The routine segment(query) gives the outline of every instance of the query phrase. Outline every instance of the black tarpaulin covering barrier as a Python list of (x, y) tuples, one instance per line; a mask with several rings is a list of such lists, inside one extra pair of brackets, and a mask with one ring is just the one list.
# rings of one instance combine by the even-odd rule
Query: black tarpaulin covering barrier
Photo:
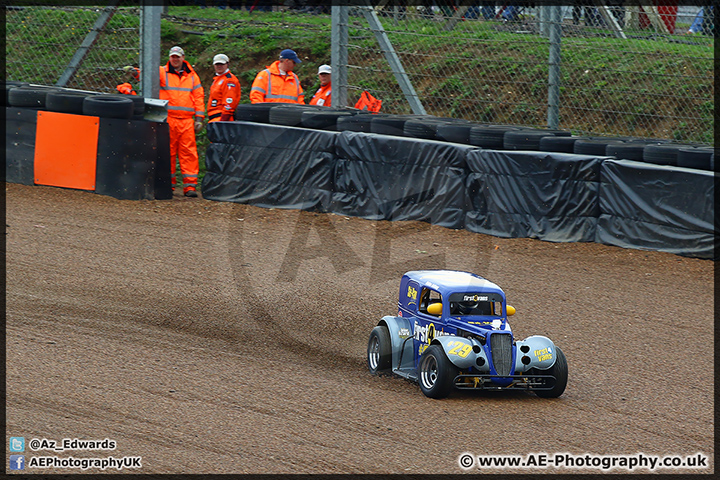
[(155, 168), (154, 189), (155, 187), (155, 198), (159, 200), (172, 199), (173, 193), (171, 179), (171, 167), (169, 133), (169, 124), (165, 122), (154, 122), (157, 133), (157, 152)]
[(465, 157), (467, 152), (478, 147), (436, 141), (344, 131), (337, 138), (337, 163), (334, 178), (334, 189), (330, 211), (335, 213), (377, 220), (419, 220), (455, 229), (463, 227), (465, 195), (464, 182), (466, 174)]
[(156, 171), (158, 144), (158, 125), (153, 122), (126, 120), (100, 117), (98, 138), (95, 193), (125, 200), (155, 199)]
[(211, 142), (206, 151), (206, 171), (202, 185), (203, 197), (207, 199), (251, 204), (271, 208), (282, 208), (323, 211), (330, 200), (332, 185), (332, 171), (334, 164), (334, 138), (339, 133), (300, 128), (241, 122), (213, 122), (208, 125), (208, 138)]
[(609, 160), (604, 162), (601, 169), (600, 212), (595, 242), (622, 247), (656, 250), (687, 256), (718, 260), (714, 251), (715, 223), (714, 189), (717, 181), (713, 172), (624, 160)]
[(6, 166), (5, 173), (7, 182), (28, 185), (34, 185), (34, 163), (37, 121), (37, 109), (30, 109), (9, 107), (5, 109), (6, 115), (5, 150)]
[(467, 162), (470, 172), (466, 180), (468, 202), (465, 224), (466, 230), (506, 238), (525, 237), (557, 242), (585, 242), (594, 241), (597, 218), (599, 214), (598, 195), (602, 157), (551, 152), (520, 151), (476, 150), (468, 153)]

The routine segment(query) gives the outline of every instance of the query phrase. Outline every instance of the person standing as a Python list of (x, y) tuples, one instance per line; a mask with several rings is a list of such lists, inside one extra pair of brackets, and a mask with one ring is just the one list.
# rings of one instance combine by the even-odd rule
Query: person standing
[(309, 104), (312, 105), (317, 105), (331, 107), (331, 101), (332, 92), (331, 87), (331, 75), (332, 71), (330, 65), (325, 64), (320, 66), (318, 70), (318, 75), (320, 83), (320, 87), (311, 100)]
[(170, 148), (172, 183), (174, 189), (176, 182), (175, 174), (176, 170), (176, 156), (179, 162), (183, 180), (183, 194), (188, 197), (197, 197), (197, 185), (199, 170), (199, 160), (197, 150), (195, 134), (201, 131), (203, 127), (204, 111), (204, 91), (198, 75), (186, 61), (183, 49), (178, 46), (173, 46), (169, 52), (169, 60), (167, 64), (160, 67), (159, 77), (160, 89), (159, 95), (161, 99), (168, 100), (168, 119), (170, 138)]
[(215, 72), (215, 76), (210, 91), (207, 108), (208, 120), (209, 123), (217, 121), (230, 121), (234, 120), (234, 113), (236, 108), (240, 101), (241, 93), (241, 87), (238, 80), (235, 75), (231, 73), (228, 66), (229, 58), (224, 54), (217, 54), (213, 59), (213, 65)]
[(259, 72), (253, 82), (250, 94), (250, 100), (252, 104), (265, 102), (282, 103), (293, 103), (304, 104), (304, 94), (298, 77), (293, 71), (295, 65), (301, 63), (301, 61), (294, 50), (286, 49), (280, 53), (279, 59), (265, 69)]

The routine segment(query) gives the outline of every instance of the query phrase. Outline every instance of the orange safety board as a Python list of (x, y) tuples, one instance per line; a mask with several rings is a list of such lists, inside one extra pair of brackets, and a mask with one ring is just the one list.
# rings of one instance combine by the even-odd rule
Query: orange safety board
[(38, 185), (44, 185), (95, 191), (99, 121), (99, 117), (70, 114), (46, 111), (38, 111), (36, 133), (34, 164), (34, 183)]

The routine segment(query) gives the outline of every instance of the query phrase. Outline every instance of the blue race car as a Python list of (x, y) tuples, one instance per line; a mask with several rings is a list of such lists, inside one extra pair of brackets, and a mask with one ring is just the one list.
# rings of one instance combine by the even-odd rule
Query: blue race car
[(514, 338), (506, 317), (515, 314), (515, 309), (507, 304), (503, 290), (495, 284), (477, 275), (465, 272), (442, 270), (409, 271), (403, 275), (400, 285), (397, 316), (385, 316), (371, 332), (367, 349), (368, 367), (372, 374), (393, 373), (419, 383), (421, 391), (430, 398), (445, 398), (453, 389), (522, 390), (533, 391), (538, 397), (553, 398), (560, 396), (566, 388), (568, 373), (567, 361), (562, 351), (548, 337), (533, 335), (521, 341)]

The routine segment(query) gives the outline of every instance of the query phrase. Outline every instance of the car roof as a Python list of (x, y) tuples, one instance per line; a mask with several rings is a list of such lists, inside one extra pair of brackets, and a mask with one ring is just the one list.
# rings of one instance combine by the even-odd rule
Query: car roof
[(429, 286), (437, 290), (441, 295), (445, 296), (455, 292), (491, 292), (498, 293), (504, 296), (503, 290), (496, 284), (478, 275), (469, 272), (446, 270), (419, 270), (406, 272), (404, 276), (415, 281), (422, 286)]

